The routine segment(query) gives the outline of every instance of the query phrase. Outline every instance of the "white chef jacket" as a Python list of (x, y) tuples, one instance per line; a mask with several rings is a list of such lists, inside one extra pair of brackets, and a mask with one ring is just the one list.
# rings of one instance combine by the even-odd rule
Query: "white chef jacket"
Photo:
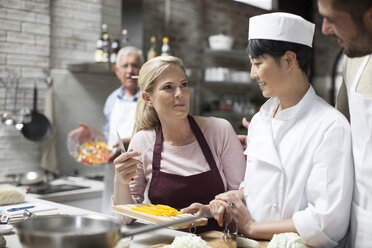
[(353, 184), (353, 167), (351, 147), (350, 127), (345, 117), (331, 106), (315, 94), (314, 89), (310, 86), (309, 90), (298, 104), (292, 107), (281, 111), (276, 119), (272, 118), (279, 104), (279, 98), (271, 98), (262, 107), (259, 113), (254, 116), (250, 124), (247, 139), (247, 148), (245, 152), (247, 156), (247, 164), (244, 182), (240, 185), (244, 188), (245, 201), (254, 221), (259, 222), (292, 218), (298, 232), (310, 246), (323, 247), (333, 247), (346, 233), (349, 223)]
[[(129, 138), (133, 136), (134, 130), (135, 120), (135, 116), (137, 101), (140, 92), (138, 91), (136, 95), (132, 99), (128, 99), (124, 97), (124, 89), (122, 86), (116, 90), (108, 97), (104, 108), (104, 112), (106, 116), (107, 122), (105, 132), (106, 133), (108, 146), (111, 147), (116, 144), (118, 140), (117, 133), (118, 132), (121, 138)], [(104, 186), (102, 208), (102, 213), (108, 214), (112, 214), (112, 198), (114, 191), (114, 187), (113, 182), (114, 180), (115, 168), (113, 164), (105, 164), (104, 181)]]

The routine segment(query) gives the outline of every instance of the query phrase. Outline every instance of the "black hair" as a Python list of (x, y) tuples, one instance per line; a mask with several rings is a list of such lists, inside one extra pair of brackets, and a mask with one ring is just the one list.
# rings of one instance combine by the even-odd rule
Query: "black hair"
[(248, 41), (248, 50), (249, 54), (252, 58), (256, 58), (264, 54), (267, 54), (273, 57), (277, 60), (281, 57), (288, 51), (292, 51), (296, 54), (297, 60), (302, 71), (303, 71), (307, 74), (311, 64), (312, 58), (312, 48), (308, 46), (296, 43), (281, 41), (261, 39), (253, 39)]

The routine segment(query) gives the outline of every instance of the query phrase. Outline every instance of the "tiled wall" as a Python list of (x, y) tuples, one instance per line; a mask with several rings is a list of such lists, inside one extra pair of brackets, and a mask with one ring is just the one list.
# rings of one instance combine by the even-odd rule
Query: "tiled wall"
[[(50, 4), (49, 0), (40, 1), (24, 0), (13, 0), (9, 1), (0, 1), (0, 78), (3, 82), (8, 83), (7, 103), (4, 107), (5, 87), (3, 83), (0, 87), (0, 103), (1, 114), (6, 108), (6, 111), (13, 111), (14, 107), (14, 98), (15, 80), (9, 80), (9, 77), (20, 78), (19, 83), (18, 99), (19, 99), (16, 109), (25, 105), (28, 107), (32, 107), (32, 88), (35, 82), (39, 90), (39, 95), (43, 98), (42, 96), (45, 91), (46, 85), (43, 80), (48, 75), (50, 64), (51, 27)], [(26, 140), (21, 133), (16, 130), (13, 126), (7, 126), (0, 124), (0, 174), (22, 171), (26, 168), (33, 168), (38, 165), (40, 158), (40, 144)], [(43, 101), (41, 98), (38, 103), (38, 110), (43, 111)]]
[[(109, 32), (116, 35), (120, 32), (121, 1), (109, 0), (12, 0), (4, 1), (0, 0), (0, 79), (5, 82), (9, 81), (10, 91), (8, 89), (6, 109), (4, 107), (5, 86), (0, 84), (0, 113), (6, 110), (11, 112), (14, 108), (14, 96), (15, 80), (7, 80), (11, 77), (20, 78), (16, 109), (24, 106), (32, 108), (33, 88), (35, 83), (39, 90), (38, 111), (43, 113), (45, 100), (44, 99), (47, 86), (45, 79), (49, 76), (52, 69), (66, 69), (69, 63), (88, 62), (93, 62), (96, 40), (100, 34), (101, 22), (107, 22), (110, 28)], [(27, 140), (13, 127), (0, 124), (0, 177), (8, 173), (18, 172), (38, 167), (40, 166), (41, 144)]]

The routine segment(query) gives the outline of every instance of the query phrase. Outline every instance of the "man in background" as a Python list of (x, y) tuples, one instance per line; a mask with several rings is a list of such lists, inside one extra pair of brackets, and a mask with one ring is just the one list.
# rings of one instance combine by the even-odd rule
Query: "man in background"
[(371, 247), (372, 241), (372, 60), (371, 56), (372, 50), (372, 0), (318, 0), (319, 13), (323, 16), (322, 32), (326, 35), (332, 35), (336, 37), (340, 46), (344, 48), (345, 58), (343, 73), (343, 82), (340, 89), (337, 101), (336, 106), (350, 120), (351, 126), (353, 149), (355, 176), (354, 194), (353, 198), (351, 218), (351, 247)]
[[(106, 118), (106, 123), (103, 129), (103, 132), (94, 129), (89, 125), (85, 123), (80, 123), (78, 128), (70, 133), (70, 137), (79, 136), (80, 143), (95, 137), (105, 137), (109, 147), (117, 147), (118, 138), (117, 133), (119, 133), (120, 137), (124, 140), (124, 144), (128, 144), (134, 132), (135, 116), (137, 101), (140, 94), (137, 85), (137, 78), (133, 78), (133, 76), (138, 76), (140, 68), (144, 62), (144, 58), (141, 50), (132, 46), (128, 46), (121, 49), (118, 53), (116, 64), (114, 70), (117, 77), (121, 81), (121, 86), (109, 95), (105, 103), (103, 111)], [(112, 214), (112, 206), (113, 184), (115, 167), (111, 162), (121, 153), (118, 148), (115, 153), (110, 156), (109, 163), (105, 165), (103, 198), (102, 203), (102, 213), (108, 214)]]

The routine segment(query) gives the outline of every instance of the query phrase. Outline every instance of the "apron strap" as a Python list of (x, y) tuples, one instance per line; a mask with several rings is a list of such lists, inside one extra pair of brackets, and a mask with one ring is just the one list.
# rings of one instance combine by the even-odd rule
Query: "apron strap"
[(153, 171), (160, 171), (161, 152), (162, 148), (163, 137), (161, 124), (159, 122), (158, 130), (157, 128), (156, 134), (156, 138), (154, 146), (153, 157), (152, 166)]
[(187, 117), (189, 121), (190, 125), (191, 128), (198, 142), (207, 161), (211, 169), (213, 170), (217, 169), (217, 165), (216, 164), (212, 153), (206, 140), (199, 127), (194, 119), (191, 115), (188, 115)]

